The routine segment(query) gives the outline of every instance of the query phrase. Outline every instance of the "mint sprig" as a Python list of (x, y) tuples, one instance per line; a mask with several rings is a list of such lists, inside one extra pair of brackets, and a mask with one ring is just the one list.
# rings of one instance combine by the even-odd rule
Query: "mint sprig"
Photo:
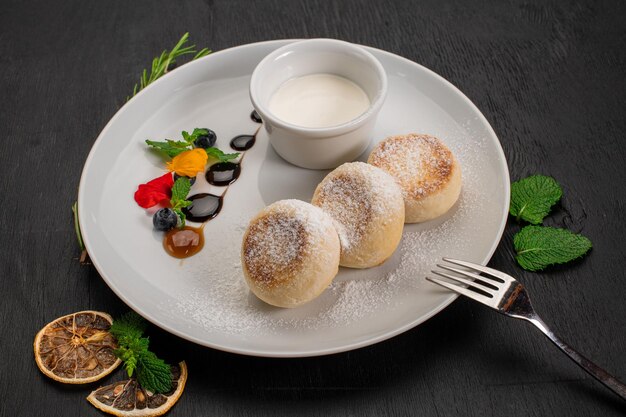
[(583, 256), (592, 248), (592, 244), (590, 240), (583, 235), (577, 234), (565, 229), (540, 226), (529, 226), (525, 227), (514, 236), (514, 246), (517, 253), (516, 259), (520, 266), (529, 271), (536, 271), (544, 269), (550, 265), (566, 263)]
[(182, 210), (182, 209), (188, 207), (193, 203), (186, 199), (191, 189), (191, 183), (189, 178), (185, 177), (180, 177), (176, 179), (176, 180), (172, 188), (172, 196), (170, 202), (172, 209), (177, 215), (181, 221), (181, 229), (185, 224), (186, 216)]
[(562, 194), (562, 190), (558, 183), (551, 177), (540, 175), (534, 175), (518, 181), (511, 184), (511, 191), (510, 214), (516, 217), (517, 220), (524, 220), (532, 224), (541, 224), (544, 218), (549, 214), (551, 207), (561, 199)]
[(155, 393), (164, 393), (170, 391), (172, 383), (171, 369), (169, 365), (155, 355), (149, 348), (149, 339), (143, 336), (146, 326), (145, 321), (137, 314), (132, 311), (114, 320), (109, 330), (112, 335), (117, 339), (118, 345), (118, 349), (114, 350), (114, 354), (124, 362), (124, 366), (129, 377), (136, 375), (138, 383), (144, 388)]
[[(171, 158), (176, 156), (183, 152), (194, 148), (194, 142), (201, 136), (208, 135), (208, 130), (203, 128), (194, 128), (191, 134), (185, 131), (181, 131), (182, 140), (173, 141), (175, 140), (166, 139), (163, 141), (153, 141), (149, 139), (145, 141), (147, 145)], [(233, 153), (227, 154), (215, 147), (210, 147), (205, 149), (207, 155), (221, 162), (226, 162), (236, 158), (241, 154), (237, 153)]]
[(181, 134), (183, 140), (174, 141), (166, 138), (164, 141), (159, 141), (145, 140), (146, 144), (172, 158), (185, 151), (193, 149), (193, 145), (196, 139), (200, 136), (208, 134), (208, 130), (201, 128), (195, 128), (190, 135), (187, 131), (182, 131)]

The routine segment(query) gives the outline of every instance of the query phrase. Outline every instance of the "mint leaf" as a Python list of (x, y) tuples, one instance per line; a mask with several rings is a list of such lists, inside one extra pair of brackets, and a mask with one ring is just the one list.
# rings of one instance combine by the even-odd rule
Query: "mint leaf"
[(182, 135), (184, 140), (189, 144), (187, 145), (193, 146), (193, 145), (195, 141), (199, 136), (208, 135), (208, 129), (202, 128), (194, 128), (193, 132), (190, 134), (186, 131), (182, 131), (181, 134)]
[(514, 245), (517, 253), (516, 258), (519, 265), (526, 270), (533, 271), (541, 270), (550, 265), (557, 264), (563, 264), (583, 256), (592, 248), (592, 244), (590, 240), (584, 236), (570, 232), (569, 230), (549, 227), (537, 226), (526, 226), (514, 236)]
[(562, 195), (562, 190), (558, 183), (551, 177), (540, 175), (534, 175), (518, 181), (511, 184), (511, 191), (510, 214), (516, 217), (518, 221), (521, 219), (533, 224), (541, 224), (544, 218), (549, 214), (551, 207), (559, 201)]
[(184, 141), (174, 141), (167, 139), (163, 142), (146, 140), (146, 144), (163, 153), (170, 157), (174, 157), (183, 152), (190, 149), (190, 144)]
[(129, 377), (131, 378), (138, 365), (139, 359), (143, 352), (148, 350), (149, 342), (148, 338), (138, 337), (131, 339), (118, 339), (119, 348), (114, 350), (113, 353), (124, 362), (124, 366)]
[(200, 136), (207, 135), (208, 135), (208, 129), (204, 128), (194, 128), (194, 129), (191, 136), (195, 139)]
[(216, 159), (220, 162), (226, 162), (236, 158), (241, 154), (237, 153), (225, 154), (224, 152), (219, 149), (214, 147), (211, 147), (206, 149), (206, 151), (209, 157), (212, 157)]
[(179, 227), (181, 228), (185, 226), (186, 216), (181, 209), (189, 206), (193, 203), (186, 198), (191, 188), (190, 178), (185, 177), (179, 177), (175, 182), (172, 188), (172, 196), (170, 202), (173, 210), (177, 215), (179, 217), (180, 221)]
[(146, 350), (139, 357), (137, 371), (137, 380), (142, 387), (150, 391), (164, 393), (170, 391), (172, 384), (172, 376), (170, 366), (161, 359), (158, 358), (153, 352)]
[(114, 355), (120, 359), (124, 362), (124, 368), (126, 369), (128, 377), (132, 377), (133, 374), (136, 369), (137, 365), (137, 358), (133, 351), (126, 349), (122, 348), (118, 348), (113, 351)]
[(146, 328), (146, 322), (142, 317), (133, 311), (131, 311), (116, 319), (112, 324), (109, 331), (117, 340), (132, 340), (141, 337)]
[(191, 188), (190, 178), (184, 177), (180, 177), (176, 179), (176, 180), (172, 188), (172, 192), (171, 203), (172, 207), (180, 207), (180, 203), (186, 201), (186, 198)]

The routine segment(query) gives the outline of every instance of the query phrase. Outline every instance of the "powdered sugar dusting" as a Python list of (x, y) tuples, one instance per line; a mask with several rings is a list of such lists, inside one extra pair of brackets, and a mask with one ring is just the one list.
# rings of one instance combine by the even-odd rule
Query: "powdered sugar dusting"
[(315, 193), (313, 203), (321, 208), (333, 218), (340, 237), (342, 251), (349, 252), (352, 248), (357, 246), (367, 231), (370, 219), (379, 216), (384, 216), (396, 211), (398, 206), (403, 204), (399, 188), (394, 186), (392, 178), (381, 170), (362, 162), (355, 162), (342, 165), (329, 174), (321, 183)]
[(297, 273), (302, 264), (298, 261), (313, 254), (322, 253), (325, 243), (322, 238), (325, 234), (327, 229), (332, 229), (331, 222), (325, 214), (317, 208), (298, 200), (283, 200), (267, 207), (252, 221), (249, 227), (249, 233), (244, 237), (243, 246), (243, 254), (244, 260), (251, 277), (257, 282), (268, 285), (273, 285), (277, 275), (286, 279)]
[(369, 159), (370, 163), (385, 170), (394, 176), (402, 188), (403, 195), (419, 199), (437, 192), (449, 179), (453, 164), (453, 156), (445, 145), (436, 137), (429, 135), (412, 133), (407, 135), (389, 137), (379, 144), (373, 151)]
[[(448, 144), (463, 169), (463, 186), (459, 202), (443, 217), (427, 223), (416, 225), (406, 225), (401, 243), (393, 258), (380, 268), (358, 271), (341, 268), (338, 277), (320, 297), (301, 307), (294, 309), (275, 308), (260, 301), (250, 292), (244, 280), (240, 260), (240, 247), (247, 222), (244, 218), (233, 232), (223, 238), (219, 269), (207, 268), (201, 265), (191, 269), (188, 279), (193, 281), (194, 292), (179, 295), (178, 299), (184, 301), (172, 306), (177, 313), (213, 332), (224, 334), (242, 334), (246, 335), (303, 331), (349, 325), (357, 321), (374, 319), (380, 312), (394, 307), (400, 298), (407, 293), (415, 293), (425, 286), (423, 278), (443, 256), (461, 256), (471, 242), (464, 241), (459, 236), (480, 232), (478, 224), (484, 209), (489, 191), (481, 188), (481, 154), (485, 145), (485, 138), (474, 138), (470, 141), (440, 137)], [(266, 255), (281, 262), (290, 259), (294, 254), (288, 245), (275, 253), (270, 250)]]

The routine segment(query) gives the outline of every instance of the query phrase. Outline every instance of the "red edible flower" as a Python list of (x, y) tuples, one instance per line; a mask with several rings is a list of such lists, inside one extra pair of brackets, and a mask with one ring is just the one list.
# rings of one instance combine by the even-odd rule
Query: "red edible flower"
[(172, 188), (174, 183), (172, 174), (168, 172), (162, 176), (140, 185), (134, 195), (134, 198), (138, 205), (147, 209), (165, 201), (169, 202), (172, 192)]

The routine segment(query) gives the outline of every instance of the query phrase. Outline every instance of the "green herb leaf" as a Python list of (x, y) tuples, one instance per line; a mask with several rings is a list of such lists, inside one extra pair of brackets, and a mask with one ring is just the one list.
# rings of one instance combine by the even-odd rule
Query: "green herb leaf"
[(208, 129), (202, 128), (194, 128), (192, 135), (195, 138), (199, 137), (197, 136), (208, 135)]
[(113, 322), (109, 330), (109, 331), (118, 341), (133, 340), (140, 338), (146, 328), (145, 320), (139, 315), (133, 311), (130, 311), (117, 319)]
[(198, 51), (198, 53), (193, 57), (193, 61), (194, 60), (201, 58), (210, 54), (211, 52), (212, 51), (207, 48), (203, 48), (202, 50)]
[(526, 226), (514, 236), (514, 245), (517, 253), (516, 259), (520, 266), (525, 269), (531, 271), (541, 270), (550, 265), (557, 264), (563, 264), (583, 256), (592, 248), (592, 244), (590, 240), (584, 236), (573, 233), (565, 229), (539, 226)]
[(540, 175), (534, 175), (511, 184), (511, 191), (510, 214), (516, 217), (518, 221), (522, 219), (532, 224), (540, 224), (550, 211), (551, 207), (559, 201), (562, 195), (562, 190), (558, 183), (551, 177)]
[(146, 140), (145, 143), (170, 157), (174, 157), (183, 152), (187, 150), (191, 149), (190, 144), (185, 141), (174, 141), (167, 139), (161, 142), (157, 141)]
[(180, 177), (176, 179), (176, 180), (172, 188), (172, 196), (170, 202), (173, 208), (178, 208), (187, 207), (192, 202), (185, 200), (191, 188), (190, 178), (184, 177)]
[(118, 339), (119, 348), (114, 350), (114, 354), (124, 362), (124, 366), (129, 377), (132, 377), (137, 368), (140, 356), (143, 352), (148, 350), (149, 342), (147, 338), (140, 337), (132, 338)]
[(168, 392), (171, 388), (171, 369), (166, 363), (149, 350), (149, 338), (142, 337), (146, 327), (146, 321), (140, 316), (132, 311), (113, 321), (109, 331), (116, 337), (118, 344), (118, 348), (114, 350), (114, 354), (124, 362), (124, 366), (130, 378), (135, 374), (139, 383), (146, 389), (156, 393)]
[(170, 366), (161, 359), (160, 359), (151, 351), (145, 350), (139, 357), (137, 371), (137, 380), (142, 387), (150, 391), (163, 393), (170, 391), (172, 384), (172, 376)]
[(225, 154), (224, 152), (219, 149), (214, 147), (211, 147), (206, 149), (208, 156), (216, 159), (220, 162), (226, 162), (236, 158), (241, 154), (237, 153)]
[(174, 208), (173, 210), (180, 220), (179, 228), (183, 228), (185, 226), (186, 222), (186, 216), (184, 212), (179, 208)]
[(81, 251), (85, 251), (85, 246), (83, 241), (78, 218), (78, 213), (77, 202), (75, 202), (72, 206), (73, 217), (74, 221), (74, 226), (77, 240)]
[(191, 186), (190, 179), (186, 177), (179, 177), (175, 182), (172, 188), (172, 196), (170, 202), (173, 210), (181, 220), (180, 226), (181, 228), (185, 226), (186, 216), (181, 209), (189, 206), (193, 203), (187, 199)]
[(188, 41), (189, 33), (185, 33), (171, 51), (164, 51), (157, 57), (153, 59), (149, 76), (146, 69), (144, 69), (140, 78), (139, 84), (135, 84), (132, 96), (127, 97), (127, 101), (134, 96), (140, 91), (167, 73), (169, 65), (176, 63), (176, 59), (185, 55), (193, 55), (192, 61), (212, 53), (206, 47), (197, 52), (194, 45), (184, 46)]
[[(198, 137), (208, 134), (208, 129), (200, 128), (194, 128), (193, 132), (190, 134), (186, 131), (181, 131), (182, 141), (174, 141), (167, 139), (164, 141), (156, 141), (146, 140), (147, 144), (172, 158), (185, 151), (193, 149), (194, 143)], [(217, 159), (221, 162), (227, 161), (231, 159), (235, 158), (240, 154), (225, 154), (220, 150), (216, 148), (207, 148), (207, 154)]]
[(182, 131), (181, 134), (182, 135), (184, 140), (188, 143), (188, 145), (193, 147), (193, 145), (196, 139), (200, 136), (207, 135), (208, 133), (208, 129), (200, 128), (194, 128), (193, 132), (190, 135), (187, 131)]
[(127, 313), (113, 322), (109, 330), (112, 335), (117, 339), (119, 347), (113, 353), (124, 362), (124, 365), (129, 377), (131, 377), (137, 366), (139, 356), (141, 352), (148, 349), (148, 339), (141, 337), (146, 327), (145, 320), (135, 312), (132, 311)]

